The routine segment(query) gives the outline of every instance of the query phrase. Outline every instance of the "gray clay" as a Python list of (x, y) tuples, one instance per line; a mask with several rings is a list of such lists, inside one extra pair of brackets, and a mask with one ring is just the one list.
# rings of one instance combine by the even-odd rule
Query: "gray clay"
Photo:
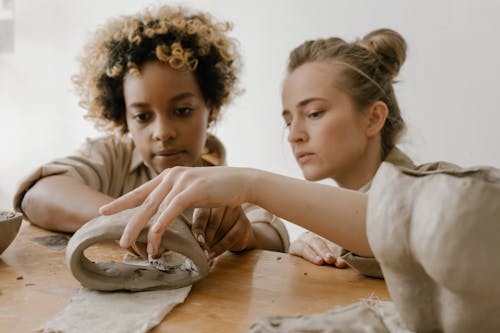
[[(114, 262), (106, 262), (96, 263), (92, 262), (84, 256), (84, 250), (93, 244), (104, 241), (120, 239), (126, 224), (137, 209), (130, 209), (111, 216), (100, 216), (88, 222), (75, 233), (68, 243), (66, 257), (68, 266), (73, 275), (86, 288), (106, 291), (119, 290), (126, 290), (137, 291), (158, 288), (178, 288), (190, 285), (204, 277), (208, 273), (209, 267), (206, 257), (190, 231), (189, 222), (182, 214), (171, 224), (165, 233), (162, 240), (162, 249), (168, 253), (175, 252), (189, 258), (181, 265), (171, 265), (154, 262), (150, 265), (142, 266), (133, 264)], [(142, 231), (137, 240), (139, 242), (146, 243), (149, 225)], [(169, 269), (161, 269), (167, 265)]]
[(23, 215), (20, 213), (11, 212), (11, 211), (0, 210), (0, 254), (10, 245), (15, 238), (20, 228), (22, 220)]

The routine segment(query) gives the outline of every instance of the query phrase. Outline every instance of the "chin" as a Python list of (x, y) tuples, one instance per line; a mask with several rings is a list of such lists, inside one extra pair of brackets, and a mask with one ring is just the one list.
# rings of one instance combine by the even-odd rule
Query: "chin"
[(324, 175), (320, 172), (312, 170), (302, 169), (303, 175), (306, 180), (311, 181), (318, 181), (324, 179), (328, 177), (327, 175)]

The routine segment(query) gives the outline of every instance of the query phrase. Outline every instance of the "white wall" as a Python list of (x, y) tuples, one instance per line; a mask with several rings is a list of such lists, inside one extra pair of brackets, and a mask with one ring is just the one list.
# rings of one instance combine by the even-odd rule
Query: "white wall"
[[(240, 40), (246, 67), (241, 80), (246, 92), (230, 106), (216, 132), (227, 146), (229, 163), (236, 166), (252, 166), (296, 177), (302, 176), (289, 151), (281, 117), (280, 90), (288, 52), (304, 40), (335, 35), (351, 40), (377, 28), (389, 27), (401, 32), (409, 44), (408, 59), (401, 72), (396, 90), (409, 130), (402, 147), (418, 161), (447, 160), (466, 166), (484, 164), (500, 167), (499, 145), (500, 141), (500, 22), (497, 18), (500, 8), (500, 2), (491, 0), (420, 1), (380, 0), (376, 1), (346, 0), (254, 0), (250, 1), (206, 0), (183, 2), (210, 11), (217, 17), (234, 22), (233, 36)], [(68, 154), (88, 136), (97, 135), (90, 124), (82, 119), (83, 111), (77, 105), (77, 100), (71, 91), (70, 77), (77, 69), (75, 59), (88, 33), (111, 16), (130, 13), (142, 7), (145, 2), (140, 0), (15, 0), (15, 54), (0, 54), (0, 207), (9, 208), (16, 182), (33, 167), (52, 158)], [(291, 225), (292, 238), (296, 237), (299, 228)]]

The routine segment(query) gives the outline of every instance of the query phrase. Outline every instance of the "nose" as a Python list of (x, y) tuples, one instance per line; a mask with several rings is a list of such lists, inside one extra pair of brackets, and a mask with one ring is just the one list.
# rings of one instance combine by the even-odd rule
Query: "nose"
[(166, 117), (164, 116), (160, 116), (155, 119), (153, 131), (152, 136), (155, 141), (167, 141), (173, 139), (177, 136), (177, 132), (175, 128), (175, 124)]
[(290, 122), (289, 128), (288, 141), (291, 143), (299, 142), (304, 141), (307, 139), (307, 133), (304, 127), (301, 123), (301, 122), (297, 120), (294, 120)]

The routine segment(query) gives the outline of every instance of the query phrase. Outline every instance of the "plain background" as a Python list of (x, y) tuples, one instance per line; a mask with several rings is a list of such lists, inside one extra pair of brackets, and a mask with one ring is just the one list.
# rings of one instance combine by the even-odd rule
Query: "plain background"
[[(398, 78), (400, 82), (395, 87), (408, 130), (401, 147), (419, 163), (437, 160), (447, 160), (464, 166), (489, 165), (500, 167), (500, 62), (500, 1), (485, 0), (423, 1), (380, 0), (376, 1), (346, 0), (255, 0), (249, 1), (206, 0), (182, 2), (183, 4), (210, 11), (216, 18), (234, 22), (233, 37), (239, 40), (244, 62), (240, 85), (245, 92), (224, 110), (224, 115), (215, 132), (226, 145), (229, 165), (255, 167), (295, 177), (302, 178), (288, 145), (281, 115), (281, 89), (288, 52), (305, 40), (333, 36), (338, 36), (351, 41), (377, 28), (388, 27), (399, 31), (405, 38), (409, 46), (407, 58)], [(109, 17), (132, 13), (149, 3), (141, 0), (14, 0), (14, 53), (0, 53), (0, 208), (9, 209), (17, 182), (33, 168), (56, 157), (68, 155), (88, 137), (101, 135), (82, 117), (84, 113), (72, 91), (70, 78), (77, 70), (76, 58), (89, 34)], [(288, 223), (292, 239), (298, 235), (300, 228)]]

